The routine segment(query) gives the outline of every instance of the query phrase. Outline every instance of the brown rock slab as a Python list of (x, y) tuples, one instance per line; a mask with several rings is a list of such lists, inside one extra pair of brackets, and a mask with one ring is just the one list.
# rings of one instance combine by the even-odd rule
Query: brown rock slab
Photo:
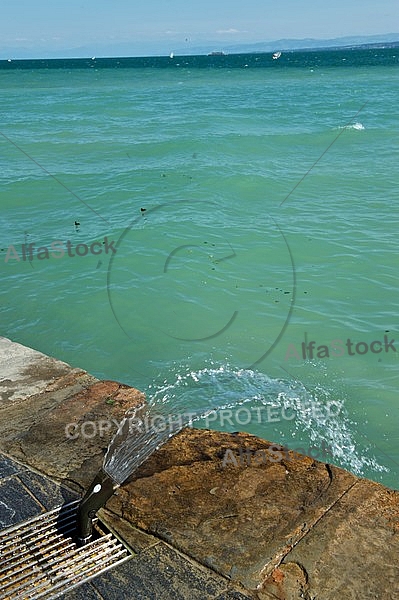
[[(27, 464), (45, 473), (54, 479), (76, 484), (85, 490), (100, 468), (108, 445), (127, 409), (142, 402), (144, 398), (143, 394), (137, 390), (112, 381), (98, 381), (74, 393), (63, 398), (62, 402), (53, 403), (48, 399), (47, 404), (48, 408), (40, 414), (40, 418), (34, 421), (5, 444), (5, 451), (22, 460)], [(53, 390), (41, 393), (52, 398)], [(34, 396), (31, 401), (35, 402)]]
[(145, 396), (136, 389), (111, 381), (100, 381), (86, 372), (4, 338), (0, 338), (0, 450), (58, 481), (62, 480), (81, 490), (86, 488), (100, 468), (108, 445), (127, 409), (142, 402)]
[[(356, 482), (356, 477), (343, 470), (332, 467), (303, 456), (286, 453), (280, 462), (275, 462), (275, 455), (271, 453), (272, 444), (247, 434), (234, 434), (186, 429), (151, 457), (135, 474), (135, 479), (121, 488), (108, 504), (108, 508), (144, 530), (160, 537), (205, 565), (252, 590), (256, 590), (280, 562), (317, 522)], [(251, 449), (252, 453), (262, 450), (274, 459), (258, 464), (240, 464), (240, 449)], [(236, 457), (237, 464), (224, 464), (227, 449)]]
[[(354, 486), (333, 506), (284, 559), (282, 564), (265, 581), (263, 591), (270, 593), (264, 598), (322, 598), (326, 600), (342, 599), (347, 600), (367, 600), (378, 599), (395, 600), (399, 598), (399, 493), (389, 490), (378, 484), (365, 480), (358, 480)], [(281, 578), (276, 577), (281, 572)]]

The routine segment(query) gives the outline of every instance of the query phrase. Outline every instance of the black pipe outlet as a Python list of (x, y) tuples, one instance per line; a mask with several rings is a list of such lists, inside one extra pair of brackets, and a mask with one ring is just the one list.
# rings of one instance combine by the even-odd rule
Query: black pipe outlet
[(91, 540), (92, 536), (93, 520), (96, 516), (97, 511), (104, 506), (107, 501), (114, 493), (119, 486), (101, 469), (95, 477), (79, 505), (77, 515), (77, 537), (79, 545), (85, 545)]

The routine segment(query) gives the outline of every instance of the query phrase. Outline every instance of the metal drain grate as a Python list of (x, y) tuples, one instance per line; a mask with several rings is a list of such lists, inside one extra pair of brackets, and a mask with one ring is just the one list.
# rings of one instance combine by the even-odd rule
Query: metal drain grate
[(32, 600), (42, 598), (48, 600), (58, 597), (81, 584), (133, 557), (117, 538), (110, 533), (106, 533), (98, 522), (95, 529), (98, 538), (79, 548), (73, 540), (76, 524), (76, 515), (79, 499), (40, 516), (0, 532), (0, 600)]

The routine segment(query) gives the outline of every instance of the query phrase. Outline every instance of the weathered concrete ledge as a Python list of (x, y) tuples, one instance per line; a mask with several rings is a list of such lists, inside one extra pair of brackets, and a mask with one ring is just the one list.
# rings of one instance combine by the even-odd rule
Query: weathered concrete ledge
[[(157, 451), (110, 500), (100, 515), (138, 555), (116, 574), (94, 580), (95, 593), (85, 585), (68, 598), (92, 597), (121, 598), (121, 590), (130, 590), (124, 598), (257, 599), (300, 600), (399, 599), (399, 493), (330, 465), (291, 452), (279, 462), (239, 460), (244, 448), (261, 456), (271, 452), (271, 443), (247, 434), (186, 429)], [(133, 388), (111, 381), (100, 381), (85, 372), (0, 337), (0, 449), (7, 461), (12, 459), (37, 474), (81, 493), (99, 469), (113, 431), (104, 428), (91, 438), (69, 435), (67, 431), (80, 431), (85, 422), (119, 421), (127, 409), (142, 400), (142, 394)], [(237, 460), (223, 461), (227, 449)], [(134, 585), (141, 589), (140, 594), (134, 592)]]

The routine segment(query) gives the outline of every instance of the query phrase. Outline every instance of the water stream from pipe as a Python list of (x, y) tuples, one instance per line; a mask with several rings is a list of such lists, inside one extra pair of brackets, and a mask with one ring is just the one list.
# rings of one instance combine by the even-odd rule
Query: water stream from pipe
[(121, 484), (154, 452), (185, 427), (194, 424), (214, 428), (216, 414), (232, 409), (246, 408), (247, 414), (259, 415), (261, 409), (269, 408), (290, 411), (290, 419), (270, 429), (258, 423), (254, 430), (250, 424), (236, 428), (284, 444), (289, 440), (301, 437), (301, 443), (305, 439), (316, 448), (327, 444), (330, 454), (326, 460), (360, 475), (367, 470), (380, 471), (385, 470), (370, 453), (370, 448), (360, 448), (353, 438), (351, 423), (345, 411), (345, 399), (321, 388), (310, 391), (299, 382), (270, 378), (266, 375), (249, 369), (237, 369), (224, 365), (216, 368), (206, 368), (196, 371), (180, 371), (172, 384), (166, 381), (152, 390), (151, 398), (139, 406), (129, 410), (109, 446), (103, 464), (104, 471), (117, 483)]

